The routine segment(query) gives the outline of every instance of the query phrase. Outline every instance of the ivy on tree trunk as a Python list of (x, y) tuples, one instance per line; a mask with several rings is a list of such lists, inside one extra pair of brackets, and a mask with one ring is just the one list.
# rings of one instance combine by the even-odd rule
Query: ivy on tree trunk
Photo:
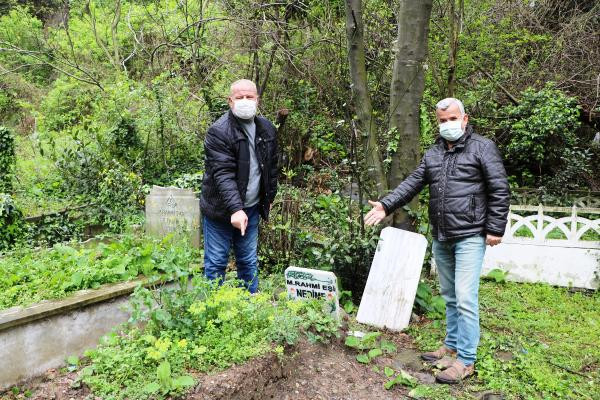
[(16, 159), (15, 152), (14, 136), (10, 130), (4, 126), (0, 126), (0, 193), (12, 193), (13, 188), (12, 183)]

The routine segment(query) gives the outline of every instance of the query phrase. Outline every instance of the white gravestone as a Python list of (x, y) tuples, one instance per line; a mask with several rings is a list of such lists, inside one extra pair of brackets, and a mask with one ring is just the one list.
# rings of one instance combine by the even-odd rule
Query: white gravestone
[(330, 312), (335, 314), (339, 319), (339, 301), (338, 294), (337, 279), (334, 273), (326, 271), (296, 267), (288, 267), (285, 271), (286, 288), (289, 298), (298, 299), (325, 299), (331, 306)]
[(409, 323), (426, 250), (427, 246), (427, 239), (423, 235), (390, 227), (386, 227), (382, 230), (376, 252), (371, 267), (357, 315), (358, 322), (382, 328), (387, 328), (393, 330), (401, 330), (407, 327)]
[(166, 187), (153, 186), (152, 190), (146, 197), (145, 203), (146, 219), (146, 232), (154, 236), (163, 237), (173, 232), (184, 232), (190, 235), (191, 244), (198, 249), (200, 245), (200, 209), (199, 200), (192, 190), (172, 187)]

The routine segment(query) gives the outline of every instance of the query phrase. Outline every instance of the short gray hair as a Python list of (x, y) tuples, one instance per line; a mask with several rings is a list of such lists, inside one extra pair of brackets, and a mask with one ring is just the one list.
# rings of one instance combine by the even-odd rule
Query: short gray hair
[(257, 88), (256, 84), (252, 81), (248, 79), (239, 79), (232, 83), (230, 87), (230, 96), (234, 94), (233, 93), (236, 87), (239, 86), (245, 85), (253, 88), (253, 90), (257, 92)]
[(445, 98), (437, 103), (436, 106), (436, 110), (442, 110), (444, 111), (448, 109), (451, 105), (456, 104), (458, 107), (461, 113), (461, 115), (465, 115), (465, 111), (463, 103), (459, 100), (455, 98)]

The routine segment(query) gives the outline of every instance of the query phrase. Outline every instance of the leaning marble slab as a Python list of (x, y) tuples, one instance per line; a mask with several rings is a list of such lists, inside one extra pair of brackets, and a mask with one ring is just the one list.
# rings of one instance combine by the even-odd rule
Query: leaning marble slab
[(407, 327), (409, 323), (422, 267), (427, 246), (427, 240), (423, 235), (391, 227), (387, 227), (382, 230), (376, 252), (371, 267), (357, 316), (358, 322), (381, 328), (386, 328), (392, 330), (401, 330)]

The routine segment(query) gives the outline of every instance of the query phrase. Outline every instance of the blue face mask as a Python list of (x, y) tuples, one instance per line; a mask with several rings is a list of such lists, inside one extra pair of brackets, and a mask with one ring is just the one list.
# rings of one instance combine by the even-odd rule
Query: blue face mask
[(441, 136), (445, 139), (452, 142), (457, 141), (464, 133), (462, 126), (462, 120), (456, 120), (454, 121), (448, 121), (439, 125), (439, 131)]

